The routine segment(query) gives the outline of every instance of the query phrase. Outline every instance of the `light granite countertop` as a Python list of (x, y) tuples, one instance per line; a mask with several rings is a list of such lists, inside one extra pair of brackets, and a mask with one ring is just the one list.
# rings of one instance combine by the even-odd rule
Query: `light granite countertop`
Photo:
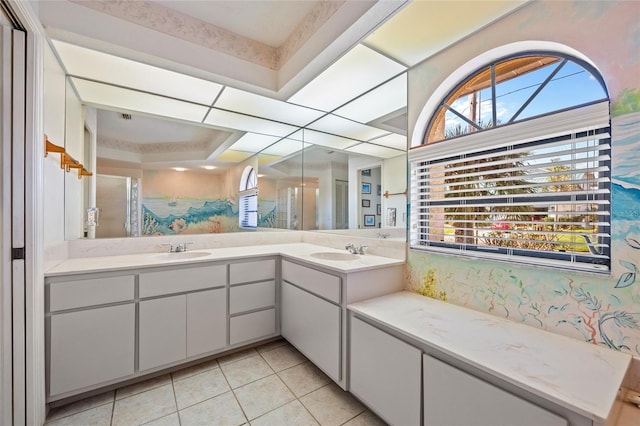
[(332, 260), (313, 257), (314, 253), (347, 253), (346, 251), (327, 247), (304, 243), (292, 243), (290, 244), (258, 245), (237, 247), (193, 250), (182, 253), (172, 253), (162, 252), (79, 258), (72, 258), (64, 261), (46, 271), (44, 275), (48, 277), (64, 275), (122, 270), (184, 264), (191, 264), (196, 265), (208, 262), (234, 260), (273, 255), (280, 255), (286, 258), (300, 260), (327, 269), (342, 273), (348, 273), (403, 264), (403, 260), (371, 255), (358, 255), (352, 260)]
[(436, 349), (467, 364), (600, 423), (604, 423), (608, 418), (623, 380), (631, 361), (630, 355), (549, 332), (526, 325), (408, 292), (400, 292), (349, 305), (348, 309), (358, 315), (376, 321), (404, 336), (419, 347)]

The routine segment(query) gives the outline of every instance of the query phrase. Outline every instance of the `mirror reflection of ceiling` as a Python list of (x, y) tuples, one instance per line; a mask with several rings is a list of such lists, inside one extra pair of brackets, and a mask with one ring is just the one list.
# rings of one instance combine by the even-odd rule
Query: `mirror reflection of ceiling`
[[(301, 150), (303, 142), (318, 146), (320, 152), (335, 150), (384, 158), (402, 155), (406, 149), (406, 69), (524, 4), (525, 0), (507, 1), (319, 1), (73, 1), (39, 2), (40, 16), (66, 72), (82, 102), (99, 110), (99, 143), (134, 153), (131, 158), (144, 163), (223, 167), (259, 152), (273, 156), (291, 156)], [(159, 118), (172, 120), (172, 129), (163, 122)], [(121, 113), (131, 113), (131, 120), (124, 120)]]

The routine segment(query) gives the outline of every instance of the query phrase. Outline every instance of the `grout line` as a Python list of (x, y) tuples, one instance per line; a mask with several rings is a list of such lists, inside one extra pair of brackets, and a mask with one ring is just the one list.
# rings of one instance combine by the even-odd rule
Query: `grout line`
[(180, 425), (181, 425), (180, 415), (179, 413), (180, 409), (178, 405), (176, 391), (175, 392), (175, 387), (173, 375), (174, 374), (170, 373), (170, 377), (173, 394), (174, 398), (174, 402), (176, 407), (176, 413), (178, 417), (179, 426)]
[(249, 423), (249, 419), (242, 405), (238, 399), (236, 394), (235, 394), (234, 390), (229, 382), (221, 364), (218, 362), (222, 375), (228, 386), (233, 397), (240, 408), (244, 417), (247, 422), (248, 423)]
[(113, 397), (111, 414), (109, 424), (111, 426), (113, 425), (113, 421), (115, 410), (115, 405), (117, 401), (116, 399), (117, 389), (114, 389), (113, 392)]
[[(173, 374), (182, 370), (178, 370), (172, 373), (168, 373), (173, 393), (175, 406), (179, 424), (181, 425), (180, 407), (178, 407), (177, 396), (174, 383), (184, 380), (215, 370), (217, 368), (220, 370), (229, 390), (196, 403), (182, 408), (185, 409), (231, 392), (245, 419), (248, 423), (259, 418), (269, 414), (297, 400), (304, 409), (316, 422), (321, 423), (300, 399), (323, 388), (332, 386), (333, 381), (329, 380), (329, 382), (321, 386), (302, 395), (297, 396), (280, 375), (281, 373), (303, 365), (307, 363), (313, 365), (304, 355), (301, 362), (276, 372), (263, 355), (286, 346), (296, 350), (285, 340), (283, 344), (262, 352), (253, 347), (253, 353), (249, 355), (223, 365), (230, 366), (237, 362), (259, 355), (272, 373), (265, 376), (239, 386), (234, 389), (229, 382), (222, 365), (217, 358), (212, 367), (186, 377), (176, 380)], [(269, 377), (274, 375), (279, 381), (290, 393), (294, 398), (267, 411), (254, 419), (250, 420), (238, 397), (234, 391)], [(118, 389), (113, 391), (111, 412), (110, 425), (113, 425), (115, 411), (116, 397)], [(121, 399), (125, 399), (164, 386), (162, 383), (158, 385), (133, 394)], [(341, 424), (343, 425), (361, 415), (367, 411), (366, 405), (363, 409), (352, 417)], [(61, 418), (67, 417), (89, 410), (87, 409), (70, 414)], [(88, 409), (92, 409), (108, 404), (106, 403)], [(154, 421), (158, 419), (153, 419), (149, 421)]]
[[(287, 388), (293, 397), (293, 399), (286, 402), (282, 404), (277, 406), (270, 410), (260, 415), (253, 419), (249, 420), (249, 422), (250, 422), (264, 416), (297, 400), (297, 398), (295, 395), (287, 386), (277, 374), (277, 373), (272, 374)], [(248, 416), (246, 416), (247, 418), (248, 420)], [(271, 376), (266, 376), (269, 377)]]

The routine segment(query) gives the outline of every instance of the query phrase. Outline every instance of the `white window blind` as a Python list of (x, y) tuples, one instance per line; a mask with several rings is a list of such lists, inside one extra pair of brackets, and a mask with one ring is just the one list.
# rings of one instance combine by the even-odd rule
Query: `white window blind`
[(558, 265), (574, 269), (608, 271), (610, 262), (610, 163), (609, 106), (607, 101), (546, 116), (415, 148), (409, 154), (411, 169), (411, 248), (432, 250), (527, 263)]
[(239, 217), (240, 227), (246, 229), (253, 229), (257, 228), (257, 218), (258, 196), (257, 189), (250, 189), (240, 194), (239, 201)]

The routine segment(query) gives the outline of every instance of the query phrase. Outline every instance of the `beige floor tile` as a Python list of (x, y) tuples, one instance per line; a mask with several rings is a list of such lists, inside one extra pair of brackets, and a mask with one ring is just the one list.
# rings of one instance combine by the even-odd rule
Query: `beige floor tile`
[(220, 367), (224, 373), (224, 374), (232, 388), (236, 388), (270, 375), (274, 373), (273, 371), (260, 355), (255, 355), (235, 362), (230, 364), (225, 364)]
[(282, 339), (278, 339), (278, 340), (261, 345), (255, 348), (260, 353), (266, 352), (282, 346), (289, 345), (289, 344), (286, 340)]
[(323, 426), (328, 425), (339, 425), (351, 419), (365, 410), (364, 406), (348, 393), (339, 388), (336, 384), (332, 383), (300, 398), (300, 400), (309, 411)]
[(144, 426), (180, 426), (179, 416), (177, 412), (176, 412), (169, 415), (152, 421), (144, 424)]
[(207, 361), (173, 372), (172, 376), (174, 380), (179, 380), (219, 367), (218, 361), (215, 359)]
[(174, 388), (178, 409), (182, 409), (224, 393), (229, 391), (230, 387), (220, 369), (216, 368), (181, 380), (174, 381)]
[(616, 426), (635, 426), (640, 425), (640, 408), (633, 404), (626, 402), (623, 405), (616, 423)]
[(297, 399), (287, 404), (251, 421), (251, 426), (279, 426), (284, 425), (307, 426), (315, 426), (319, 425), (311, 415)]
[(294, 394), (298, 397), (305, 395), (326, 385), (332, 381), (320, 370), (310, 362), (307, 362), (279, 372), (279, 376)]
[(111, 419), (113, 403), (109, 403), (101, 406), (91, 408), (87, 410), (54, 420), (45, 424), (48, 426), (85, 426), (89, 425), (94, 426), (109, 426), (111, 423)]
[(352, 419), (342, 426), (386, 426), (386, 423), (371, 411), (368, 410)]
[(236, 389), (234, 392), (241, 406), (249, 420), (255, 419), (257, 417), (275, 409), (295, 399), (293, 395), (279, 378), (274, 374)]
[(292, 346), (286, 345), (288, 346), (282, 346), (272, 350), (262, 353), (262, 356), (276, 372), (289, 368), (302, 363), (306, 361), (306, 358)]
[(114, 406), (113, 415), (112, 426), (128, 426), (139, 425), (160, 418), (177, 411), (174, 396), (173, 387), (170, 383), (163, 386), (150, 390), (125, 398), (116, 401)]
[(143, 392), (159, 387), (164, 386), (171, 383), (171, 377), (169, 374), (165, 374), (140, 382), (121, 388), (117, 389), (116, 396), (116, 400), (124, 398)]
[(51, 409), (48, 414), (47, 421), (52, 421), (56, 419), (64, 417), (99, 406), (114, 402), (114, 391), (110, 391), (87, 398), (62, 406)]
[(254, 348), (250, 348), (235, 353), (218, 358), (217, 360), (220, 366), (236, 362), (242, 359), (253, 356), (257, 354), (256, 350)]
[(244, 424), (247, 420), (243, 413), (241, 408), (232, 392), (228, 392), (185, 409), (179, 412), (180, 420), (180, 425), (185, 426), (223, 425), (227, 426)]

